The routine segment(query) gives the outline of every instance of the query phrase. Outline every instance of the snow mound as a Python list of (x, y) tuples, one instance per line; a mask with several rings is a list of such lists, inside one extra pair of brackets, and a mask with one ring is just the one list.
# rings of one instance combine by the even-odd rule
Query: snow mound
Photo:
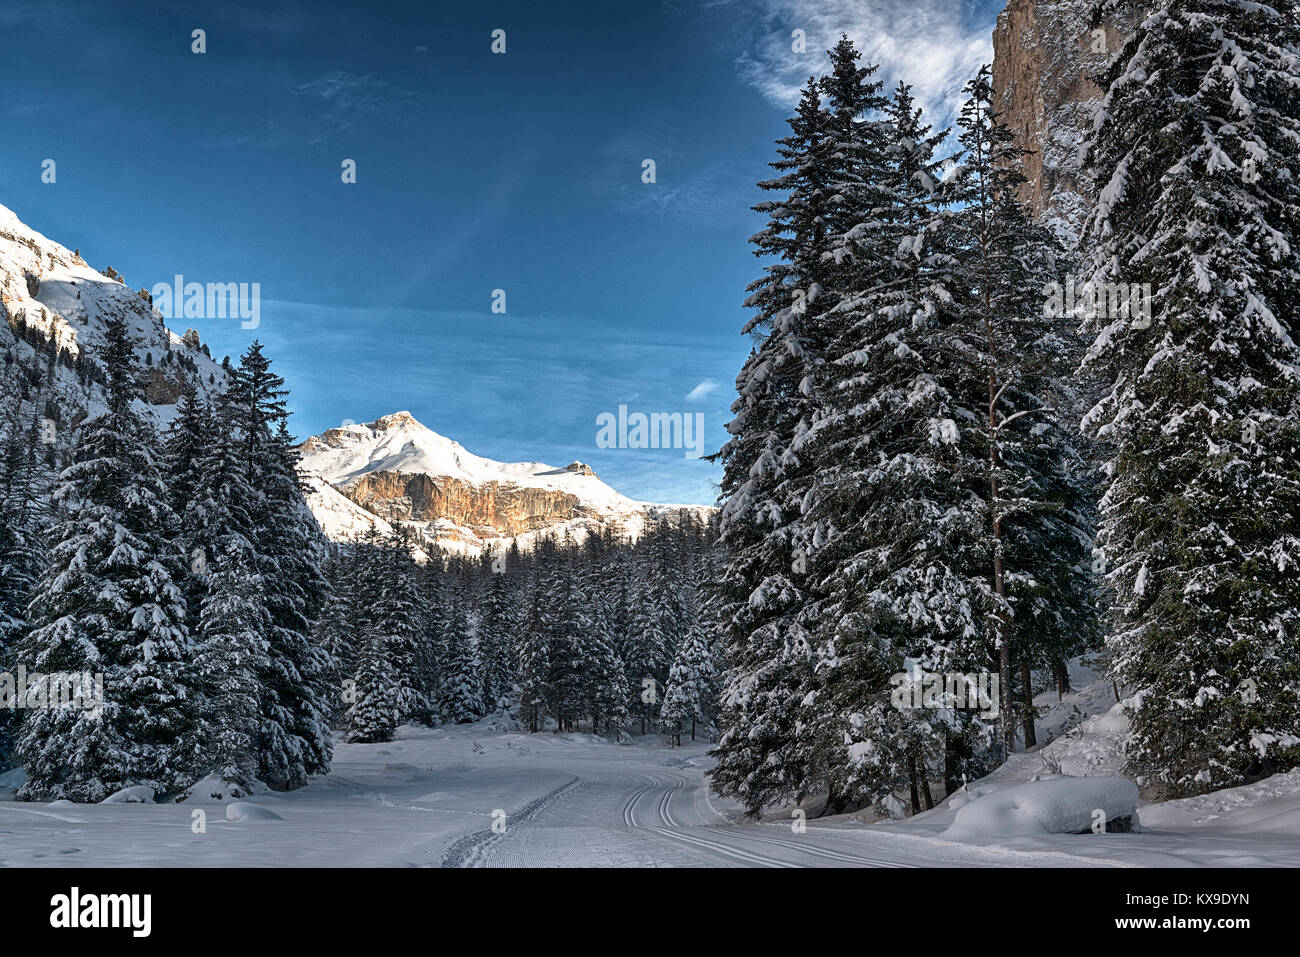
[(1293, 835), (1300, 834), (1300, 768), (1249, 784), (1193, 797), (1144, 806), (1142, 813), (1147, 826), (1164, 827), (1188, 827), (1208, 825), (1227, 827), (1242, 831), (1272, 832)]
[[(246, 790), (223, 779), (219, 775), (211, 774), (197, 781), (175, 798), (175, 803), (200, 804), (223, 804), (251, 796)], [(268, 789), (259, 784), (254, 793), (260, 793)]]
[(144, 785), (128, 786), (102, 799), (101, 804), (135, 803), (148, 804), (154, 803), (155, 793), (153, 788)]
[(953, 795), (951, 804), (956, 810), (953, 822), (944, 832), (945, 836), (959, 839), (974, 836), (1040, 836), (1044, 834), (1081, 833), (1091, 831), (1097, 820), (1110, 828), (1126, 817), (1137, 830), (1138, 787), (1133, 783), (1120, 778), (1100, 777), (1080, 778), (1062, 775), (1044, 775), (1037, 780), (982, 793), (976, 788), (972, 795)]
[(13, 793), (24, 784), (26, 780), (26, 775), (23, 767), (16, 767), (2, 773), (0, 773), (0, 792), (8, 792), (11, 798)]
[(282, 821), (283, 817), (268, 809), (251, 803), (236, 801), (226, 806), (226, 821), (239, 822)]

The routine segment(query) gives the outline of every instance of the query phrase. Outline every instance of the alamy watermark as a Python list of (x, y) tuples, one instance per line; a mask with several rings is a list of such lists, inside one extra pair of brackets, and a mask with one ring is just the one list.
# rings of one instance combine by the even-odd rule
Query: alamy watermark
[(619, 405), (617, 414), (609, 412), (600, 413), (596, 419), (597, 431), (596, 446), (603, 449), (685, 449), (687, 459), (693, 450), (697, 459), (704, 456), (704, 413), (656, 413), (628, 412), (627, 405)]
[(900, 711), (923, 708), (942, 709), (979, 710), (988, 718), (998, 718), (1000, 714), (1000, 679), (998, 674), (985, 671), (977, 673), (946, 673), (926, 672), (914, 663), (909, 671), (891, 675), (891, 705)]
[(1055, 282), (1049, 284), (1043, 288), (1044, 299), (1043, 314), (1046, 318), (1074, 317), (1083, 320), (1104, 320), (1130, 319), (1132, 329), (1150, 328), (1152, 311), (1152, 284), (1079, 282), (1074, 276), (1067, 276), (1064, 284)]
[(8, 671), (0, 672), (0, 708), (32, 710), (49, 710), (78, 707), (97, 718), (101, 716), (104, 698), (102, 673), (80, 672), (56, 672), (48, 674), (33, 673), (29, 676), (25, 667), (19, 664), (16, 675)]
[(260, 283), (211, 283), (186, 282), (181, 274), (176, 274), (172, 283), (157, 283), (150, 290), (154, 310), (165, 320), (186, 319), (215, 319), (240, 318), (242, 329), (256, 329), (260, 324)]

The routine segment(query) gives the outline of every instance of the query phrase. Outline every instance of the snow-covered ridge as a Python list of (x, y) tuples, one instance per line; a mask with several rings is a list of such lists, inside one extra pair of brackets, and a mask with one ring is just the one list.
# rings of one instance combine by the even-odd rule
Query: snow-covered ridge
[[(37, 349), (20, 335), (22, 326), (46, 341), (53, 340), (72, 363), (83, 358), (95, 361), (106, 342), (106, 323), (111, 316), (124, 317), (145, 391), (141, 409), (160, 423), (169, 417), (179, 392), (182, 371), (205, 391), (216, 391), (224, 384), (225, 372), (210, 356), (167, 328), (148, 300), (116, 278), (94, 269), (75, 252), (28, 227), (8, 208), (0, 204), (0, 319), (0, 349), (10, 350), (30, 364)], [(70, 421), (94, 414), (102, 403), (102, 388), (79, 375), (76, 368), (61, 363), (56, 366), (55, 399)]]
[(647, 505), (625, 497), (599, 479), (589, 467), (577, 461), (561, 469), (539, 462), (503, 463), (475, 455), (456, 442), (422, 425), (409, 412), (401, 411), (363, 425), (350, 425), (332, 429), (302, 442), (302, 468), (336, 486), (348, 486), (367, 473), (387, 471), (452, 477), (476, 485), (491, 483), (510, 484), (572, 493), (590, 507), (638, 509)]
[[(430, 541), (454, 550), (476, 550), (488, 542), (517, 538), (525, 545), (541, 533), (569, 531), (576, 539), (604, 525), (636, 538), (648, 515), (689, 512), (705, 520), (713, 509), (705, 506), (656, 504), (631, 500), (605, 483), (583, 462), (557, 467), (539, 462), (501, 462), (476, 455), (455, 441), (429, 429), (404, 410), (369, 423), (346, 425), (309, 438), (301, 444), (301, 469), (316, 483), (308, 499), (327, 534), (340, 541), (352, 537), (369, 518), (386, 519), (394, 506), (405, 512), (401, 523), (417, 527)], [(410, 478), (428, 476), (436, 486), (426, 500), (414, 501)]]

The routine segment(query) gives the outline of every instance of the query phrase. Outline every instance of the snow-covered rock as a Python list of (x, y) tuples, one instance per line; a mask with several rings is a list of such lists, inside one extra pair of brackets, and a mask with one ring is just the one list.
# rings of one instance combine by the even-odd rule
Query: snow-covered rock
[(127, 787), (115, 792), (102, 800), (100, 804), (116, 804), (121, 803), (136, 804), (154, 804), (155, 792), (153, 788), (143, 785), (136, 785)]
[(1106, 830), (1138, 830), (1137, 804), (1138, 788), (1134, 783), (1120, 778), (1044, 775), (1031, 782), (988, 790), (973, 787), (968, 794), (955, 794), (949, 804), (956, 809), (953, 822), (943, 834), (956, 840), (972, 837), (1086, 833), (1098, 826)]
[(226, 806), (226, 820), (233, 822), (251, 822), (282, 821), (283, 817), (264, 807), (246, 802), (234, 802)]

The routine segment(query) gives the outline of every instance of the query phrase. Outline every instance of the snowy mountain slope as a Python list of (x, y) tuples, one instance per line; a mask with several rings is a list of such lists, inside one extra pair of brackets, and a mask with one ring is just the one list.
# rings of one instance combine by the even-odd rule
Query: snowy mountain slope
[(392, 527), (386, 520), (354, 503), (319, 476), (307, 474), (303, 477), (313, 512), (322, 529), (329, 538), (340, 541), (352, 539), (365, 533), (370, 525), (374, 525), (379, 533), (386, 535), (391, 533)]
[[(309, 500), (327, 534), (338, 540), (350, 538), (360, 523), (376, 518), (399, 521), (418, 530), (430, 541), (452, 550), (477, 552), (485, 544), (518, 538), (524, 546), (543, 532), (572, 533), (578, 540), (591, 531), (607, 528), (634, 537), (640, 534), (648, 516), (690, 513), (705, 521), (713, 509), (704, 506), (655, 504), (630, 500), (599, 479), (589, 467), (577, 461), (561, 469), (539, 462), (504, 463), (481, 457), (419, 423), (409, 412), (397, 412), (365, 425), (347, 425), (309, 438), (300, 445), (302, 470), (314, 479)], [(338, 497), (347, 501), (362, 515), (339, 504)]]
[[(167, 328), (147, 298), (116, 279), (89, 266), (77, 253), (29, 228), (9, 209), (0, 205), (0, 319), (0, 351), (6, 353), (6, 366), (16, 361), (28, 369), (54, 370), (53, 394), (45, 397), (58, 409), (65, 424), (75, 424), (102, 408), (102, 387), (95, 374), (95, 362), (105, 342), (106, 322), (110, 316), (123, 316), (133, 342), (143, 390), (142, 409), (159, 424), (170, 417), (185, 377), (194, 379), (202, 391), (216, 391), (225, 382), (224, 370), (200, 347), (186, 342)], [(50, 362), (51, 355), (61, 355), (61, 361)]]

